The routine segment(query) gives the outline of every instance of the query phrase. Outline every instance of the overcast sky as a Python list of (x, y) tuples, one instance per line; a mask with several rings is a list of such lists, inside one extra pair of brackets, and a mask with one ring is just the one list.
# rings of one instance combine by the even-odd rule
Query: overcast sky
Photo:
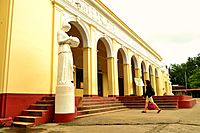
[(146, 42), (162, 56), (163, 60), (167, 65), (172, 64), (176, 64), (185, 63), (188, 57), (195, 57), (200, 51), (200, 0), (100, 0), (109, 8), (121, 19)]

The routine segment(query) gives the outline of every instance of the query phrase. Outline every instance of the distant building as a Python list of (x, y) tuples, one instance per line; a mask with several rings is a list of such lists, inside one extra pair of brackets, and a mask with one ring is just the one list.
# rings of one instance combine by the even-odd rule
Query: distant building
[(173, 85), (172, 86), (172, 93), (175, 95), (188, 95), (193, 97), (194, 98), (200, 98), (200, 88), (188, 89), (187, 90), (185, 86)]

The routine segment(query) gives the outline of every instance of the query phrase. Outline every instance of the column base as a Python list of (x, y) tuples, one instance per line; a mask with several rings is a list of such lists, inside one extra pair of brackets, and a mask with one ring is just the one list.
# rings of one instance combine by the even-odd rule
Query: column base
[(108, 97), (117, 97), (119, 95), (108, 95)]
[(55, 114), (54, 119), (55, 123), (64, 123), (74, 120), (77, 115), (76, 113), (71, 113), (67, 114)]
[(101, 96), (95, 95), (83, 95), (83, 97), (99, 97)]

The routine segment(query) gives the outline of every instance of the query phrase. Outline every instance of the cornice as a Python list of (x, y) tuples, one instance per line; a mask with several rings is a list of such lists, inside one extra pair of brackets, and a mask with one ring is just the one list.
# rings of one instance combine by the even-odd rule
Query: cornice
[[(97, 15), (102, 15), (107, 18), (107, 20), (114, 24), (109, 28), (107, 27), (105, 30), (110, 33), (109, 34), (111, 38), (115, 38), (120, 42), (127, 44), (127, 47), (132, 49), (133, 47), (135, 50), (135, 44), (137, 45), (136, 48), (137, 46), (136, 50), (143, 55), (144, 54), (143, 52), (147, 51), (150, 54), (156, 58), (160, 61), (162, 60), (161, 56), (155, 51), (143, 40), (132, 30), (118, 17), (107, 7), (99, 0), (52, 0), (52, 4), (53, 3), (66, 10), (69, 9), (70, 9), (71, 13), (75, 15), (82, 15), (84, 22), (91, 26), (96, 27), (98, 25), (100, 29), (103, 28), (105, 28), (106, 27), (97, 22), (98, 20), (94, 20), (97, 19), (92, 17), (96, 17), (92, 14), (94, 16), (90, 16), (91, 14), (87, 12), (87, 11), (96, 10), (96, 12), (99, 12), (102, 13)], [(82, 4), (82, 2), (86, 2), (87, 3), (86, 6), (88, 6), (89, 10), (85, 11), (85, 12), (81, 9), (77, 8), (77, 4)], [(122, 38), (119, 38), (119, 35), (125, 35), (129, 39), (129, 41), (126, 40), (122, 40)], [(116, 29), (122, 30), (120, 31), (114, 32), (114, 34), (109, 31), (111, 31), (115, 30)], [(145, 50), (145, 51), (141, 51), (140, 47)], [(93, 8), (89, 7), (90, 4)], [(145, 54), (147, 57), (148, 55)], [(130, 40), (132, 41), (130, 42), (129, 42)]]
[(128, 26), (116, 15), (104, 4), (99, 0), (95, 0), (94, 5), (96, 1), (96, 3), (100, 6), (116, 20), (114, 21), (117, 21), (125, 30), (126, 31), (133, 36), (131, 37), (144, 48), (149, 51), (149, 52), (155, 56), (161, 61), (162, 59), (162, 57), (152, 48), (141, 38)]

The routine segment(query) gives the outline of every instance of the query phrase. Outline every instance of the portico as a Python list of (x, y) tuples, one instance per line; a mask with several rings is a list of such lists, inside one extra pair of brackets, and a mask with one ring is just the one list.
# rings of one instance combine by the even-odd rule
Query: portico
[[(142, 95), (145, 90), (145, 86), (136, 86), (134, 79), (137, 78), (142, 78), (142, 81), (150, 80), (153, 87), (155, 89), (156, 95), (162, 95), (162, 88), (167, 87), (163, 85), (169, 84), (169, 77), (163, 76), (169, 73), (161, 61), (162, 59), (159, 54), (155, 52), (152, 48), (124, 23), (102, 3), (98, 1), (81, 1), (77, 2), (68, 0), (64, 1), (60, 0), (56, 0), (53, 4), (55, 7), (55, 16), (60, 16), (60, 19), (54, 19), (56, 24), (54, 29), (58, 29), (63, 20), (67, 19), (72, 26), (72, 30), (67, 33), (70, 35), (76, 36), (82, 41), (78, 48), (72, 48), (73, 54), (75, 70), (74, 74), (75, 75), (76, 96), (101, 96), (105, 97), (112, 96), (117, 96)], [(75, 10), (68, 10), (72, 8)], [(100, 6), (103, 9), (99, 9)], [(80, 87), (81, 84), (83, 88)], [(84, 13), (88, 12), (88, 14)]]

